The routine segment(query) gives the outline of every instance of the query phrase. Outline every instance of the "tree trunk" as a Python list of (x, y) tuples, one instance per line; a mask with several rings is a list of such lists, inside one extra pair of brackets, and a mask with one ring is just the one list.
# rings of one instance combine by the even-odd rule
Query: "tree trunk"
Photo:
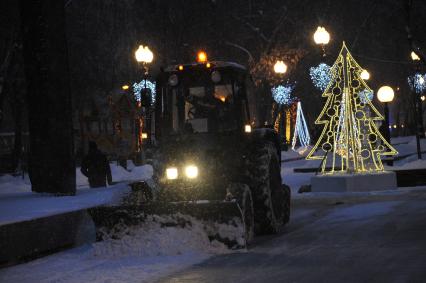
[(22, 151), (22, 109), (21, 92), (18, 87), (16, 82), (12, 85), (12, 90), (14, 94), (13, 103), (13, 111), (15, 127), (14, 130), (14, 139), (13, 162), (13, 169), (15, 172), (19, 170), (19, 165), (21, 161)]
[(74, 195), (76, 190), (75, 181), (75, 166), (72, 121), (72, 111), (69, 79), (68, 58), (65, 23), (64, 2), (59, 0), (34, 0), (30, 1), (20, 0), (20, 6), (23, 42), (23, 51), (27, 84), (27, 93), (29, 124), (30, 142), (28, 163), (30, 179), (32, 184), (32, 191), (52, 193), (58, 195)]

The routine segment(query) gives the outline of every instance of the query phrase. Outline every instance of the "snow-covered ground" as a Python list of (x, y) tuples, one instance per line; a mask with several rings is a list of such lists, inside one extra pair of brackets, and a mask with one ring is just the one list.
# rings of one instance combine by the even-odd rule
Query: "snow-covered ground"
[[(0, 282), (150, 282), (206, 260), (214, 255), (229, 254), (229, 250), (219, 243), (209, 241), (206, 233), (202, 228), (200, 223), (195, 222), (190, 228), (168, 227), (160, 227), (157, 221), (147, 222), (142, 229), (132, 229), (127, 236), (119, 240), (110, 240), (86, 245), (25, 263), (0, 270)], [(28, 178), (0, 176), (0, 224), (76, 209), (112, 202), (128, 191), (127, 181), (151, 178), (153, 168), (149, 166), (140, 167), (130, 166), (130, 172), (121, 167), (111, 164), (113, 180), (120, 183), (107, 188), (89, 189), (86, 179), (77, 168), (77, 195), (73, 197), (53, 197), (32, 193)], [(284, 161), (281, 171), (283, 182), (290, 186), (294, 197), (300, 200), (308, 200), (325, 194), (298, 194), (297, 191), (301, 185), (309, 184), (314, 173), (294, 173), (293, 168), (310, 168), (319, 166), (319, 161), (307, 161), (298, 153), (290, 150), (281, 154)], [(384, 204), (379, 202), (363, 204), (334, 211), (322, 220), (326, 224), (334, 224), (340, 221), (366, 221), (370, 218), (386, 214), (399, 204), (398, 200)], [(404, 137), (391, 140), (401, 155), (415, 154), (416, 146), (414, 137)], [(394, 168), (426, 168), (426, 160), (417, 160), (416, 154), (395, 162)], [(293, 224), (300, 217), (310, 215), (313, 210), (298, 209), (292, 217)], [(371, 197), (375, 193), (357, 193), (355, 197)], [(382, 195), (390, 194), (394, 196), (402, 192), (381, 192)], [(426, 149), (426, 144), (423, 140), (422, 148)], [(262, 248), (257, 248), (258, 252), (262, 252)]]
[(133, 167), (131, 171), (127, 171), (123, 168), (115, 164), (111, 163), (111, 168), (113, 181), (118, 183), (107, 188), (100, 188), (90, 189), (86, 177), (82, 175), (79, 168), (76, 169), (76, 173), (77, 191), (76, 196), (55, 197), (47, 194), (40, 194), (31, 192), (31, 186), (28, 175), (16, 177), (8, 175), (0, 176), (0, 225), (10, 223), (27, 220), (59, 213), (78, 210), (86, 208), (119, 201), (124, 194), (129, 191), (128, 182), (138, 180), (145, 180), (151, 178), (153, 171), (152, 166), (149, 165)]
[(129, 234), (119, 240), (107, 240), (86, 245), (22, 264), (0, 270), (0, 282), (18, 282), (22, 283), (45, 282), (90, 282), (95, 283), (112, 282), (116, 283), (123, 282), (150, 282), (163, 276), (180, 270), (202, 261), (214, 255), (228, 253), (230, 252), (224, 245), (218, 242), (210, 242), (200, 223), (192, 222), (192, 226), (184, 228), (178, 227), (160, 227), (159, 222), (149, 221), (143, 224), (143, 229), (134, 228), (130, 229)]

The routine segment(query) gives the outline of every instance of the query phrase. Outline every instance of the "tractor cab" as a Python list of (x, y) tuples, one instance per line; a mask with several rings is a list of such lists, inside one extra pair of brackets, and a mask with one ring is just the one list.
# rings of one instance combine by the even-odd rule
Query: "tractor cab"
[(255, 121), (251, 105), (254, 105), (254, 97), (249, 76), (245, 67), (235, 63), (225, 62), (205, 62), (193, 64), (168, 66), (160, 75), (157, 82), (158, 88), (156, 102), (156, 138), (161, 140), (164, 136), (180, 134), (204, 134), (238, 132), (244, 132)]

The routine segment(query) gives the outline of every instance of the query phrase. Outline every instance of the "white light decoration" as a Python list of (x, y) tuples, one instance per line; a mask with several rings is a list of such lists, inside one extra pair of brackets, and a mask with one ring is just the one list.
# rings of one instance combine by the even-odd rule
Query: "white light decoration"
[(330, 40), (330, 35), (324, 27), (320, 26), (319, 25), (315, 33), (314, 34), (314, 40), (316, 44), (320, 44), (325, 45), (323, 44), (328, 44)]
[(365, 104), (372, 101), (374, 96), (374, 90), (364, 89), (359, 94), (360, 101)]
[(152, 105), (155, 101), (156, 87), (156, 83), (149, 80), (142, 80), (141, 82), (133, 84), (133, 91), (135, 98), (137, 101), (141, 101), (141, 93), (144, 88), (145, 90), (145, 86), (146, 84), (146, 88), (150, 90), (151, 94), (151, 99)]
[(284, 74), (287, 70), (287, 65), (282, 61), (277, 61), (274, 66), (274, 69), (275, 73)]
[(147, 63), (151, 63), (153, 60), (153, 55), (152, 51), (148, 48), (148, 46), (139, 45), (139, 47), (135, 52), (135, 57), (138, 62)]
[(370, 76), (369, 72), (368, 71), (364, 69), (361, 73), (360, 75), (361, 79), (365, 80), (369, 80)]
[(295, 129), (292, 142), (292, 149), (295, 150), (296, 142), (297, 144), (297, 139), (299, 139), (299, 142), (302, 147), (307, 147), (310, 143), (310, 137), (306, 122), (303, 113), (301, 105), (301, 101), (297, 102), (297, 111), (296, 118)]
[(419, 94), (426, 90), (426, 74), (424, 74), (416, 73), (415, 75), (411, 76), (408, 77), (408, 83), (411, 89), (412, 90), (416, 93)]
[(324, 91), (327, 87), (331, 79), (331, 67), (328, 65), (324, 63), (320, 63), (317, 67), (311, 67), (309, 70), (310, 76), (313, 83), (315, 87), (317, 87), (319, 90)]
[(393, 89), (389, 86), (383, 86), (379, 88), (377, 95), (379, 101), (384, 103), (385, 102), (390, 102), (392, 101), (394, 97), (394, 93)]
[(291, 98), (291, 94), (294, 89), (294, 84), (290, 84), (288, 83), (284, 85), (280, 85), (271, 89), (272, 95), (276, 103), (283, 105), (288, 105), (292, 103), (293, 99)]

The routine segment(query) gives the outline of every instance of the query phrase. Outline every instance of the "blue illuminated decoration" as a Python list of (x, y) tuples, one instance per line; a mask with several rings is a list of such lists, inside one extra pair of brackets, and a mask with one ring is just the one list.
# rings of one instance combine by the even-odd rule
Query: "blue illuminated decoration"
[(151, 96), (151, 100), (153, 104), (155, 101), (155, 97), (156, 83), (148, 80), (142, 80), (141, 82), (133, 84), (133, 90), (135, 98), (137, 101), (141, 101), (141, 93), (144, 88), (145, 90), (145, 87), (150, 90)]
[(294, 84), (286, 83), (288, 84), (281, 85), (271, 88), (272, 96), (276, 103), (283, 105), (290, 105), (293, 101), (292, 97), (291, 99), (291, 94), (294, 89), (295, 85)]
[(359, 93), (359, 97), (361, 102), (367, 104), (367, 103), (372, 101), (374, 96), (374, 92), (375, 91), (371, 90), (372, 91), (365, 89)]
[(408, 77), (408, 83), (411, 89), (411, 90), (415, 91), (415, 93), (419, 94), (426, 90), (426, 74), (424, 74), (416, 73), (415, 75), (411, 76)]
[(310, 137), (308, 129), (307, 124), (304, 117), (301, 105), (301, 104), (300, 100), (297, 104), (297, 113), (296, 118), (295, 129), (293, 138), (292, 143), (292, 149), (295, 150), (297, 139), (299, 139), (299, 142), (302, 147), (307, 147), (310, 143)]
[(330, 73), (331, 68), (330, 66), (324, 63), (320, 63), (317, 67), (311, 67), (310, 70), (310, 76), (314, 86), (322, 91), (324, 91), (327, 87), (331, 79), (331, 71)]

